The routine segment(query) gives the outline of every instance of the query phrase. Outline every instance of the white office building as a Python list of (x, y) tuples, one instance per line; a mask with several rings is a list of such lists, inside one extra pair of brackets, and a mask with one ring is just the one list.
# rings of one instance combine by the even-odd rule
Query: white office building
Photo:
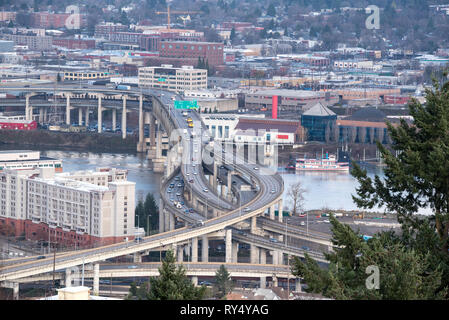
[(139, 87), (144, 88), (156, 88), (176, 92), (182, 92), (188, 90), (199, 90), (207, 88), (207, 70), (203, 69), (196, 69), (191, 66), (184, 66), (181, 68), (175, 68), (171, 65), (161, 65), (161, 67), (149, 67), (139, 68), (138, 78), (139, 76)]

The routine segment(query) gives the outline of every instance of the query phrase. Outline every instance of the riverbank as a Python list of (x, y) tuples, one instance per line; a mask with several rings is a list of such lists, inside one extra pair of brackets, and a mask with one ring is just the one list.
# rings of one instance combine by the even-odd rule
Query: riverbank
[(69, 150), (74, 150), (96, 152), (119, 153), (127, 153), (135, 154), (138, 140), (137, 135), (129, 136), (123, 140), (120, 134), (79, 133), (58, 132), (43, 130), (28, 131), (0, 130), (0, 149), (22, 149), (35, 148)]

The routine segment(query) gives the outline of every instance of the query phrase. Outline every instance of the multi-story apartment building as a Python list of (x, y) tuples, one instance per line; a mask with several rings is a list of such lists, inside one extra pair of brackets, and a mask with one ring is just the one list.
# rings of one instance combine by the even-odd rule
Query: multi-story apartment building
[(0, 171), (2, 170), (11, 169), (18, 170), (36, 168), (52, 168), (56, 172), (62, 172), (62, 161), (57, 159), (46, 157), (41, 156), (39, 151), (17, 151), (10, 150), (6, 151), (0, 151)]
[(149, 67), (139, 68), (139, 87), (146, 88), (161, 88), (162, 90), (166, 90), (178, 92), (188, 90), (207, 89), (207, 70), (201, 69), (196, 69), (191, 66), (184, 66), (181, 68), (175, 68), (171, 65), (163, 65), (160, 67)]
[(40, 51), (48, 51), (52, 49), (52, 37), (48, 36), (25, 35), (23, 34), (4, 34), (6, 40), (14, 41), (15, 45), (26, 45), (29, 50)]
[(48, 168), (40, 169), (16, 170), (7, 170), (0, 173), (0, 224), (8, 224), (16, 236), (24, 235), (28, 240), (48, 240), (66, 245), (79, 247), (112, 243), (135, 237), (134, 219), (135, 199), (135, 183), (126, 181), (126, 173), (116, 170), (84, 171), (71, 174), (58, 174)]
[(97, 38), (103, 38), (107, 40), (110, 40), (110, 34), (116, 32), (126, 32), (129, 28), (125, 25), (108, 22), (106, 23), (99, 24), (95, 26), (95, 30), (94, 37)]

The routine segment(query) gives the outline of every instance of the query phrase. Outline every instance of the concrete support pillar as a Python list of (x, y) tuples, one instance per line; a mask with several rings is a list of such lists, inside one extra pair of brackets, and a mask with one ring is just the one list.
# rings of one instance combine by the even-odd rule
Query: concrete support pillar
[(151, 113), (150, 115), (150, 144), (151, 146), (155, 146), (156, 142), (156, 127), (155, 118)]
[(66, 98), (66, 124), (69, 125), (70, 125), (71, 120), (70, 117), (70, 95), (67, 95)]
[(98, 126), (98, 130), (97, 128), (98, 133), (101, 133), (102, 131), (102, 110), (103, 112), (102, 105), (102, 98), (100, 95), (98, 98), (98, 120), (97, 124)]
[(202, 262), (208, 262), (209, 245), (207, 244), (209, 244), (207, 235), (203, 235), (202, 238)]
[(213, 181), (212, 186), (215, 192), (217, 191), (217, 184), (218, 168), (218, 164), (217, 160), (214, 160), (213, 169)]
[(175, 218), (174, 214), (170, 213), (169, 214), (169, 221), (170, 225), (169, 226), (170, 230), (174, 230), (175, 228)]
[(27, 121), (32, 120), (30, 116), (30, 110), (31, 108), (30, 103), (29, 99), (30, 101), (30, 96), (28, 95), (26, 95), (25, 99), (26, 99), (25, 116), (25, 117)]
[(165, 231), (169, 231), (170, 229), (170, 213), (168, 211), (164, 210), (164, 229)]
[(230, 171), (228, 171), (227, 176), (227, 199), (230, 200), (232, 196), (232, 190), (231, 192), (232, 182), (232, 172)]
[(43, 108), (43, 123), (47, 123), (48, 121), (47, 112), (47, 108)]
[(253, 264), (258, 264), (259, 262), (259, 249), (256, 245), (252, 244), (250, 244), (250, 263)]
[(136, 253), (133, 254), (133, 262), (136, 263), (142, 263), (142, 256), (141, 254), (136, 252)]
[(272, 260), (273, 265), (279, 265), (278, 259), (279, 257), (277, 253), (277, 251), (272, 251), (270, 252), (272, 255)]
[(163, 214), (164, 208), (164, 204), (162, 199), (160, 199), (159, 210), (159, 232), (162, 233), (165, 231), (164, 212)]
[(139, 126), (138, 135), (139, 133), (138, 140), (138, 152), (143, 152), (144, 150), (144, 121), (143, 102), (143, 95), (140, 95), (139, 100)]
[(193, 238), (192, 241), (192, 262), (198, 262), (198, 238)]
[(40, 107), (39, 110), (39, 123), (44, 123), (44, 107)]
[(232, 263), (238, 263), (238, 254), (239, 246), (238, 242), (234, 242), (232, 245)]
[(261, 289), (265, 289), (266, 287), (266, 277), (260, 277), (260, 287)]
[(127, 97), (125, 96), (123, 96), (123, 100), (122, 117), (122, 124), (121, 128), (122, 132), (122, 139), (126, 139), (127, 133), (127, 110), (126, 106), (127, 102)]
[(222, 184), (221, 186), (220, 195), (222, 197), (226, 196), (225, 195), (225, 188), (226, 186)]
[(116, 122), (117, 124), (117, 111), (116, 109), (112, 109), (112, 130), (115, 131), (117, 127)]
[(278, 278), (275, 276), (273, 276), (273, 287), (278, 287)]
[(182, 263), (183, 261), (183, 247), (184, 246), (180, 245), (178, 246), (177, 247), (177, 262)]
[(94, 271), (93, 288), (93, 294), (97, 296), (99, 295), (99, 265), (100, 264), (96, 263), (94, 265)]
[(83, 115), (82, 108), (78, 108), (78, 125), (81, 126), (82, 126), (83, 120)]
[(254, 234), (256, 233), (257, 223), (257, 217), (255, 216), (253, 217), (251, 217), (251, 228), (250, 232)]
[(65, 287), (71, 287), (72, 285), (72, 270), (73, 269), (69, 268), (65, 270)]
[(274, 205), (270, 207), (270, 218), (271, 220), (275, 220), (275, 207)]
[(192, 278), (192, 282), (194, 286), (197, 286), (198, 284), (198, 277), (194, 276)]
[(226, 230), (225, 243), (226, 243), (225, 248), (225, 262), (228, 263), (232, 263), (232, 229), (228, 229)]
[(89, 125), (89, 121), (90, 109), (88, 108), (86, 108), (85, 113), (85, 124), (87, 128)]
[[(158, 159), (162, 158), (162, 132), (159, 130), (158, 130), (156, 134), (157, 135), (156, 140), (157, 140), (156, 145), (156, 158)], [(161, 128), (157, 128), (159, 129)]]
[(13, 300), (19, 300), (19, 284), (18, 282), (14, 282), (13, 285)]
[(262, 248), (260, 248), (260, 264), (266, 264), (266, 256), (267, 250)]
[(213, 175), (209, 175), (209, 184), (212, 185), (213, 185)]
[(282, 251), (275, 251), (275, 255), (277, 252), (278, 257), (277, 262), (278, 260), (278, 265), (283, 265), (284, 263), (284, 256)]
[(282, 197), (279, 202), (278, 216), (278, 220), (279, 222), (283, 222), (283, 202)]
[(298, 292), (302, 292), (301, 283), (300, 278), (296, 278), (295, 283), (295, 291)]

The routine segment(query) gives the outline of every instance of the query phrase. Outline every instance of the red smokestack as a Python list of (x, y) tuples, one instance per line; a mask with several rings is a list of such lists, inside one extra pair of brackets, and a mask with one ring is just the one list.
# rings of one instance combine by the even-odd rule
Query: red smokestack
[(272, 119), (277, 119), (278, 117), (278, 96), (274, 95), (272, 97)]

